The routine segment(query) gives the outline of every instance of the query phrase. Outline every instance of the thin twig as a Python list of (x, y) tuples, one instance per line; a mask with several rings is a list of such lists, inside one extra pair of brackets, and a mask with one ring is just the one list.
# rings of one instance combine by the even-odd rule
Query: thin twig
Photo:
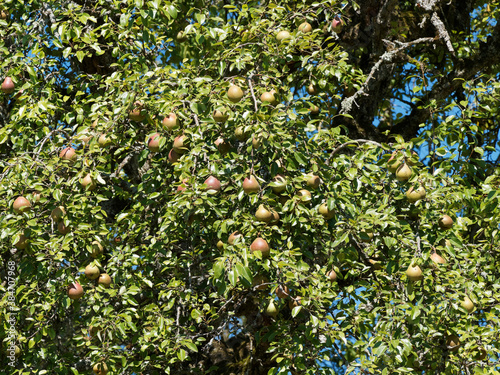
[(258, 110), (258, 106), (254, 91), (252, 81), (253, 74), (251, 74), (247, 79), (251, 94), (254, 104), (254, 108), (256, 113)]

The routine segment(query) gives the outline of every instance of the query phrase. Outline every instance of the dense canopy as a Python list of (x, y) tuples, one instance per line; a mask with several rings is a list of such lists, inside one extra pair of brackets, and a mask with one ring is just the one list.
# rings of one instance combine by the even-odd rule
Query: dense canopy
[(403, 373), (498, 374), (500, 297), (499, 270), (500, 175), (499, 100), (500, 43), (499, 2), (448, 0), (269, 1), (5, 0), (0, 5), (0, 322), (0, 367), (13, 374), (341, 374), (398, 374)]

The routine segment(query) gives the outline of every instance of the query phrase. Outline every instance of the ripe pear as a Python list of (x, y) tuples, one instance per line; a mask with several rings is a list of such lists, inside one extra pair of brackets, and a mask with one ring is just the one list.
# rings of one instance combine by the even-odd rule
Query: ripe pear
[(83, 178), (82, 178), (80, 182), (83, 188), (91, 191), (95, 189), (97, 186), (93, 178), (92, 178), (90, 173), (89, 173)]
[(260, 134), (256, 135), (254, 135), (252, 139), (252, 146), (255, 150), (256, 149), (260, 148), (262, 141), (262, 135)]
[(19, 213), (23, 212), (28, 211), (31, 209), (31, 204), (25, 197), (21, 196), (20, 196), (16, 198), (13, 204), (13, 208), (14, 212)]
[(412, 174), (412, 171), (409, 166), (405, 163), (401, 165), (400, 165), (397, 170), (396, 173), (396, 179), (399, 181), (405, 181), (409, 180)]
[(100, 272), (99, 267), (92, 263), (88, 265), (87, 265), (84, 272), (85, 275), (88, 279), (93, 280), (97, 279), (100, 275)]
[(440, 228), (446, 230), (452, 228), (453, 224), (453, 219), (449, 216), (445, 214), (438, 220), (438, 224)]
[(15, 247), (20, 250), (23, 250), (27, 248), (29, 244), (28, 239), (29, 238), (25, 236), (23, 231), (23, 233), (20, 236), (19, 240), (14, 244)]
[(75, 150), (71, 147), (67, 147), (61, 151), (59, 155), (61, 159), (71, 161), (69, 162), (73, 162), (76, 160), (77, 156)]
[(398, 151), (394, 151), (388, 161), (387, 166), (388, 170), (392, 173), (395, 173), (400, 166), (401, 164), (401, 160), (397, 158), (398, 155)]
[(305, 203), (309, 202), (312, 198), (311, 194), (308, 190), (304, 189), (302, 189), (298, 191), (297, 195), (300, 199), (300, 201)]
[(64, 221), (59, 221), (58, 224), (58, 232), (63, 235), (65, 235), (71, 232), (71, 228), (65, 225)]
[(260, 190), (260, 185), (255, 177), (256, 176), (250, 175), (250, 177), (249, 178), (245, 178), (243, 182), (243, 189), (246, 194), (254, 193), (258, 193)]
[(301, 305), (301, 298), (302, 297), (298, 296), (294, 298), (291, 298), (288, 304), (290, 310), (294, 310), (292, 309)]
[(337, 277), (337, 274), (336, 273), (333, 269), (331, 270), (327, 273), (327, 276), (330, 282), (332, 282), (336, 281)]
[(272, 218), (269, 223), (271, 224), (275, 224), (279, 222), (280, 218), (279, 214), (274, 210), (271, 210), (272, 216)]
[(307, 90), (308, 94), (312, 95), (316, 95), (318, 91), (317, 90), (316, 86), (312, 83), (310, 83), (307, 88)]
[(234, 231), (236, 232), (231, 233), (229, 237), (228, 238), (228, 244), (233, 246), (237, 238), (241, 237), (243, 235), (238, 231)]
[(320, 110), (320, 108), (318, 106), (314, 105), (309, 108), (309, 110), (311, 115), (315, 115), (319, 114)]
[(3, 82), (1, 86), (1, 90), (6, 94), (10, 94), (14, 92), (15, 88), (14, 82), (12, 81), (11, 77), (6, 77)]
[(409, 280), (414, 281), (418, 281), (423, 279), (423, 275), (422, 271), (418, 265), (413, 265), (411, 263), (406, 272), (406, 274)]
[(214, 143), (217, 148), (221, 154), (222, 155), (226, 154), (231, 148), (231, 144), (221, 137), (219, 137)]
[(134, 108), (130, 111), (128, 116), (130, 120), (137, 122), (142, 122), (146, 117), (146, 112), (143, 107), (143, 104), (140, 102), (135, 102), (134, 104)]
[(299, 25), (298, 30), (299, 31), (303, 33), (308, 33), (312, 31), (312, 27), (308, 22), (304, 22)]
[(469, 313), (471, 313), (474, 309), (474, 304), (467, 295), (464, 299), (465, 300), (461, 301), (461, 306)]
[(183, 155), (187, 150), (187, 137), (184, 135), (182, 135), (175, 138), (173, 144), (173, 150), (179, 155)]
[(222, 112), (218, 110), (215, 110), (213, 113), (213, 119), (218, 123), (223, 123), (228, 119), (228, 115), (227, 115)]
[(180, 155), (173, 149), (172, 148), (169, 152), (168, 156), (168, 160), (170, 163), (174, 163), (178, 161), (180, 157)]
[(236, 103), (240, 101), (243, 98), (244, 94), (242, 90), (239, 86), (235, 85), (231, 85), (227, 92), (227, 94), (228, 98), (234, 103)]
[(426, 197), (426, 192), (423, 186), (419, 186), (416, 190), (412, 187), (407, 191), (406, 196), (409, 202), (413, 203)]
[(333, 31), (338, 34), (339, 33), (342, 31), (343, 27), (343, 23), (342, 19), (338, 16), (334, 16), (336, 17), (332, 20), (331, 27), (332, 25), (332, 31)]
[(328, 209), (328, 205), (325, 201), (325, 203), (321, 204), (318, 209), (319, 213), (323, 216), (325, 220), (329, 220), (333, 218), (335, 216), (335, 212), (334, 210), (330, 210)]
[(241, 142), (243, 142), (247, 140), (248, 138), (248, 133), (243, 126), (240, 126), (235, 129), (234, 134), (237, 140)]
[(254, 240), (250, 246), (250, 250), (253, 252), (260, 251), (262, 254), (262, 258), (266, 258), (269, 256), (270, 252), (270, 248), (267, 242), (263, 239), (259, 237)]
[(106, 133), (102, 133), (98, 139), (98, 143), (100, 147), (104, 148), (109, 146), (110, 144), (111, 146), (112, 141), (107, 135)]
[(105, 287), (109, 287), (112, 281), (111, 277), (106, 273), (101, 273), (98, 279), (98, 282), (99, 284), (104, 286)]
[(434, 263), (439, 264), (446, 264), (446, 260), (440, 256), (440, 255), (435, 252), (433, 252), (430, 256), (430, 258)]
[(93, 371), (95, 374), (96, 375), (106, 375), (108, 372), (108, 368), (106, 364), (107, 363), (102, 362), (95, 364), (93, 367)]
[(288, 297), (289, 295), (289, 289), (286, 285), (282, 284), (284, 285), (280, 285), (276, 288), (275, 292), (278, 297), (278, 298), (283, 299)]
[(219, 250), (223, 250), (224, 246), (224, 243), (220, 240), (219, 240), (216, 245)]
[(206, 191), (211, 194), (214, 194), (220, 191), (221, 189), (221, 184), (219, 180), (213, 176), (211, 176), (207, 178), (204, 183), (206, 186)]
[(164, 126), (169, 130), (174, 130), (178, 128), (179, 128), (179, 122), (177, 117), (175, 113), (169, 113), (169, 115), (164, 117), (164, 118), (162, 121), (163, 126)]
[(272, 105), (276, 105), (277, 103), (277, 101), (274, 94), (271, 92), (264, 92), (261, 96), (260, 98), (262, 102), (267, 102), (271, 104)]
[(282, 30), (277, 33), (276, 38), (279, 42), (281, 42), (287, 39), (290, 39), (291, 37), (290, 33), (286, 30)]
[(321, 182), (321, 180), (319, 176), (315, 175), (310, 175), (310, 176), (307, 181), (307, 185), (312, 188), (315, 189), (316, 189), (320, 186)]
[(266, 209), (264, 205), (262, 203), (258, 208), (255, 214), (255, 216), (258, 220), (262, 222), (266, 222), (266, 223), (272, 220), (273, 216), (272, 212)]
[(258, 274), (253, 279), (252, 284), (256, 291), (257, 290), (264, 290), (269, 288), (269, 280), (266, 276)]
[(62, 206), (58, 206), (52, 210), (50, 215), (53, 221), (58, 222), (61, 220), (66, 213), (65, 208)]
[(156, 133), (154, 134), (148, 138), (147, 145), (147, 146), (151, 152), (159, 152), (160, 150), (160, 145), (159, 145), (161, 137), (160, 134)]
[(68, 297), (71, 299), (76, 300), (80, 299), (84, 294), (84, 292), (82, 286), (77, 282), (73, 282), (68, 285), (67, 290)]

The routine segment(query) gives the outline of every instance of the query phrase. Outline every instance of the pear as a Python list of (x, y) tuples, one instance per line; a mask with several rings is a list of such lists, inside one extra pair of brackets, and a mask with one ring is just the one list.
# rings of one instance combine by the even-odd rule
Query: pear
[(237, 238), (241, 237), (243, 235), (238, 231), (234, 231), (236, 232), (231, 233), (229, 237), (228, 238), (228, 243), (229, 245), (233, 245)]
[(335, 16), (335, 17), (332, 21), (331, 25), (332, 27), (332, 31), (333, 31), (338, 34), (339, 33), (341, 32), (344, 24), (340, 17), (339, 16)]
[(97, 241), (93, 241), (92, 244), (92, 252), (91, 254), (92, 258), (97, 258), (101, 255), (103, 254), (103, 246)]
[(248, 137), (248, 132), (245, 130), (243, 126), (240, 126), (235, 129), (234, 134), (237, 140), (241, 142), (243, 142), (247, 140), (249, 136)]
[(282, 192), (286, 189), (286, 185), (287, 183), (285, 177), (281, 175), (276, 175), (273, 180), (273, 186), (271, 187), (274, 193), (278, 194)]
[(25, 197), (21, 196), (20, 196), (16, 198), (13, 204), (13, 208), (16, 213), (20, 213), (25, 211), (29, 211), (31, 208), (31, 204)]
[(439, 264), (446, 264), (446, 260), (440, 256), (440, 255), (435, 252), (433, 252), (430, 256), (430, 258), (434, 263)]
[(399, 181), (405, 181), (409, 180), (412, 174), (412, 171), (409, 166), (405, 163), (401, 165), (400, 165), (397, 170), (396, 173), (396, 179)]
[(212, 115), (214, 120), (218, 123), (223, 123), (228, 119), (228, 115), (227, 115), (222, 112), (218, 110), (215, 110)]
[(319, 176), (314, 175), (310, 175), (310, 176), (307, 181), (307, 185), (312, 188), (315, 189), (317, 189), (321, 183), (321, 180)]
[(471, 313), (474, 309), (474, 304), (467, 295), (462, 302), (461, 300), (461, 306), (469, 313)]
[(277, 33), (276, 38), (279, 42), (281, 42), (287, 39), (290, 39), (291, 37), (290, 33), (286, 30), (282, 30)]
[(277, 101), (274, 94), (271, 92), (264, 92), (261, 96), (260, 98), (262, 102), (267, 102), (271, 104), (272, 105), (276, 105), (277, 103)]
[(184, 135), (182, 135), (175, 138), (173, 144), (173, 150), (179, 155), (183, 155), (187, 150), (186, 143), (187, 145), (187, 137)]
[(211, 176), (207, 178), (204, 183), (207, 187), (206, 186), (206, 191), (211, 194), (214, 194), (220, 191), (221, 189), (221, 184), (219, 180), (213, 176)]
[(85, 269), (85, 275), (88, 279), (93, 280), (97, 279), (99, 277), (100, 273), (99, 266), (98, 268), (95, 264), (91, 263), (92, 264), (87, 265)]
[(258, 220), (262, 222), (266, 222), (266, 223), (272, 220), (273, 219), (273, 215), (271, 211), (267, 210), (263, 204), (260, 204), (255, 214), (255, 216)]
[(299, 31), (303, 33), (308, 33), (312, 31), (312, 27), (308, 22), (304, 22), (299, 25), (298, 30)]
[(441, 229), (445, 229), (446, 230), (452, 228), (453, 224), (453, 219), (449, 216), (445, 214), (438, 220), (438, 224)]
[(239, 86), (233, 85), (228, 89), (227, 94), (228, 98), (234, 103), (235, 103), (239, 102), (242, 98), (244, 94), (242, 90)]
[(316, 95), (318, 91), (317, 90), (316, 86), (312, 83), (310, 83), (307, 88), (307, 90), (308, 94), (312, 95)]
[(406, 194), (407, 198), (410, 203), (413, 203), (426, 197), (426, 192), (423, 186), (419, 186), (416, 190), (412, 187), (408, 190)]
[(298, 191), (297, 195), (300, 199), (300, 202), (306, 203), (309, 202), (312, 198), (311, 194), (308, 190), (304, 189), (302, 189)]
[(319, 213), (327, 220), (331, 219), (335, 216), (335, 212), (334, 210), (330, 210), (329, 211), (328, 206), (326, 202), (322, 204), (321, 204), (318, 209)]
[(130, 109), (128, 116), (130, 120), (137, 122), (142, 122), (146, 117), (146, 112), (142, 103), (138, 101), (134, 103), (134, 107), (131, 111)]
[(387, 163), (387, 167), (388, 169), (391, 173), (395, 173), (400, 165), (401, 165), (401, 160), (397, 158), (398, 152), (399, 151), (394, 151), (389, 159)]
[(301, 298), (302, 297), (298, 296), (295, 298), (291, 298), (288, 304), (290, 310), (294, 310), (292, 309), (301, 305)]
[(286, 285), (282, 284), (284, 285), (280, 285), (276, 288), (275, 292), (278, 297), (278, 298), (283, 299), (288, 297), (289, 295), (289, 289)]
[(318, 106), (314, 105), (309, 108), (309, 110), (311, 115), (315, 115), (319, 114), (320, 110), (320, 108)]
[(214, 143), (217, 148), (221, 154), (222, 155), (226, 154), (231, 148), (231, 144), (221, 137), (219, 137)]
[(253, 279), (253, 280), (252, 284), (256, 291), (257, 290), (264, 290), (268, 288), (269, 287), (268, 282), (269, 284), (269, 280), (266, 276), (258, 274)]
[(272, 302), (271, 300), (266, 309), (266, 314), (274, 318), (275, 317), (277, 316), (279, 312), (278, 311), (273, 301)]
[(169, 130), (174, 130), (178, 128), (179, 126), (179, 122), (175, 113), (169, 113), (169, 115), (164, 117), (164, 118), (162, 121), (163, 126), (164, 126)]
[(461, 345), (460, 341), (458, 336), (454, 334), (451, 334), (447, 336), (446, 340), (446, 344), (449, 350), (454, 351), (458, 350), (458, 349)]
[(327, 276), (330, 282), (332, 282), (336, 281), (337, 277), (337, 274), (336, 273), (333, 269), (327, 273)]
[(411, 263), (406, 272), (406, 274), (409, 280), (414, 281), (418, 281), (423, 279), (423, 276), (422, 271), (418, 265), (413, 265)]
[(245, 178), (243, 182), (243, 189), (246, 194), (254, 193), (258, 193), (260, 190), (260, 186), (255, 176), (251, 175), (250, 176), (249, 178)]
[(254, 240), (250, 246), (250, 249), (252, 252), (259, 251), (262, 253), (262, 258), (266, 258), (269, 256), (270, 252), (270, 248), (267, 242), (263, 239), (259, 237)]
[(1, 86), (1, 90), (6, 94), (10, 94), (14, 92), (15, 88), (14, 82), (12, 81), (11, 77), (6, 77), (3, 82)]
[(220, 240), (219, 240), (216, 245), (219, 250), (223, 250), (224, 246), (224, 243)]
[(280, 218), (279, 214), (274, 210), (271, 210), (272, 216), (272, 218), (269, 223), (271, 224), (275, 224), (279, 222)]

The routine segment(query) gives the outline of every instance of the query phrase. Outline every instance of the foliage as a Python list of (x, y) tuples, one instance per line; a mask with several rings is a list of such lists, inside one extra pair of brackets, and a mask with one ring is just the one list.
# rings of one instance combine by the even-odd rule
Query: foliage
[[(101, 361), (115, 374), (206, 373), (222, 374), (421, 373), (496, 373), (492, 366), (498, 360), (499, 288), (498, 242), (500, 185), (498, 123), (500, 34), (498, 2), (396, 1), (300, 1), (263, 2), (130, 0), (20, 1), (3, 1), (0, 23), (1, 81), (10, 76), (16, 85), (13, 93), (0, 93), (0, 156), (1, 350), (8, 351), (13, 326), (21, 353), (15, 361), (3, 356), (0, 364), (14, 373), (88, 374)], [(400, 164), (409, 163), (413, 173), (409, 181), (399, 181), (387, 166), (392, 154)], [(113, 278), (110, 288), (86, 277), (84, 271), (91, 262)], [(254, 215), (260, 205), (279, 214), (279, 221), (261, 222)], [(245, 193), (241, 184), (253, 174), (261, 185), (258, 193)], [(83, 285), (84, 297), (72, 300), (67, 295), (67, 286), (76, 281)], [(410, 281), (405, 272), (410, 265), (418, 265), (423, 271), (422, 281)], [(226, 94), (231, 85), (239, 85), (245, 93), (241, 101), (230, 101)], [(29, 199), (32, 209), (17, 213), (12, 206), (19, 195)], [(258, 236), (269, 242), (270, 255), (249, 248)], [(423, 186), (426, 197), (410, 204), (405, 192)], [(455, 221), (448, 231), (437, 224), (444, 213)], [(180, 125), (171, 129), (162, 120), (174, 112)], [(160, 134), (158, 153), (147, 148), (154, 133)], [(60, 152), (69, 147), (76, 149), (76, 160), (66, 160)], [(206, 188), (210, 175), (220, 180), (221, 190)], [(278, 174), (286, 177), (285, 191), (275, 192)], [(276, 103), (261, 100), (261, 94), (275, 90)], [(446, 258), (446, 264), (437, 264), (429, 257), (435, 252)], [(461, 303), (467, 296), (475, 306), (470, 313)], [(334, 215), (326, 217), (318, 211), (323, 203)], [(308, 21), (313, 31), (299, 32), (299, 25)], [(333, 30), (332, 21), (340, 15), (343, 27)], [(227, 239), (235, 230), (243, 234), (231, 244)], [(314, 174), (322, 180), (317, 188), (308, 181)], [(64, 207), (61, 223), (53, 212), (58, 207)], [(229, 117), (226, 121), (215, 120), (215, 110)], [(291, 35), (279, 41), (275, 36), (285, 29)], [(220, 137), (230, 146), (227, 150), (215, 143)], [(84, 188), (82, 181), (89, 173), (93, 182)], [(453, 335), (460, 337), (460, 347), (449, 342)], [(279, 299), (274, 290), (281, 285), (285, 293)], [(327, 275), (333, 269), (338, 277), (333, 283)]]

